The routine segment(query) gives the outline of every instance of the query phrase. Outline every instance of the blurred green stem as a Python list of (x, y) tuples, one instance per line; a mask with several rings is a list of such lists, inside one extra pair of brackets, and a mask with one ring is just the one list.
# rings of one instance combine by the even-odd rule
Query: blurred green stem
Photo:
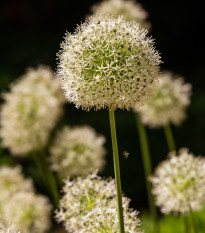
[(136, 120), (138, 131), (141, 149), (145, 176), (147, 192), (148, 200), (149, 204), (150, 212), (152, 216), (154, 223), (155, 233), (159, 232), (159, 225), (157, 219), (157, 211), (153, 201), (153, 198), (151, 192), (151, 183), (146, 179), (151, 175), (152, 171), (151, 159), (149, 149), (147, 136), (146, 131), (144, 126), (141, 122), (140, 118), (138, 114), (136, 114)]
[(189, 210), (192, 224), (194, 232), (194, 233), (198, 233), (198, 231), (195, 220), (193, 212), (191, 207), (189, 204)]
[(123, 212), (122, 201), (121, 181), (120, 174), (120, 169), (118, 152), (117, 139), (116, 133), (115, 118), (114, 111), (110, 106), (109, 113), (110, 121), (110, 125), (112, 141), (113, 154), (114, 166), (115, 178), (117, 193), (118, 214), (119, 221), (120, 233), (125, 233), (124, 226)]
[(184, 233), (189, 233), (188, 223), (187, 219), (185, 215), (182, 215), (183, 220), (184, 224)]
[(47, 181), (47, 182), (49, 185), (52, 196), (56, 206), (58, 205), (60, 197), (59, 199), (59, 193), (57, 184), (56, 179), (56, 178), (51, 170), (49, 165), (48, 160), (44, 152), (45, 151), (42, 151), (41, 156), (43, 167)]
[(48, 164), (47, 157), (46, 157), (44, 152), (43, 151), (40, 153), (36, 152), (38, 153), (33, 154), (33, 158), (39, 171), (43, 181), (46, 186), (48, 190), (51, 194), (53, 198), (55, 204), (57, 207), (59, 200), (59, 195), (58, 188), (55, 177), (54, 176)]
[(38, 155), (36, 153), (32, 153), (32, 156), (34, 160), (38, 170), (42, 179), (44, 183), (47, 187), (48, 191), (49, 189), (49, 185), (48, 185), (46, 176), (43, 169), (42, 164), (40, 160)]
[(169, 124), (168, 124), (164, 126), (164, 129), (167, 142), (169, 149), (170, 152), (173, 151), (177, 150), (176, 149), (174, 140), (171, 128)]

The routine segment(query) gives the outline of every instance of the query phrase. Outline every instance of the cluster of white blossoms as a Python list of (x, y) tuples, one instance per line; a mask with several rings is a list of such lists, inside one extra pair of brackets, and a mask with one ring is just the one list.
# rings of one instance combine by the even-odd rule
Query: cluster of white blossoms
[(4, 204), (4, 203), (8, 196), (9, 198), (16, 193), (21, 191), (30, 192), (34, 191), (34, 189), (33, 184), (31, 179), (25, 179), (22, 174), (21, 169), (20, 167), (16, 167), (12, 168), (7, 166), (4, 166), (0, 168), (0, 194), (0, 214), (1, 212), (1, 205)]
[(19, 231), (17, 232), (14, 225), (8, 226), (10, 227), (4, 226), (6, 225), (2, 223), (0, 218), (0, 233), (21, 233)]
[[(22, 232), (27, 233), (44, 233), (49, 229), (50, 225), (50, 218), (51, 206), (47, 198), (34, 193), (34, 189), (32, 181), (23, 177), (20, 167), (12, 168), (6, 166), (0, 167), (0, 188), (1, 192), (0, 199), (0, 214), (6, 226), (9, 226), (11, 222), (16, 228)], [(6, 228), (4, 232), (12, 232), (11, 229), (13, 228)]]
[[(97, 173), (95, 172), (89, 175), (85, 178), (79, 177), (74, 180), (67, 180), (63, 189), (64, 195), (60, 202), (60, 210), (56, 213), (56, 217), (59, 222), (63, 222), (65, 227), (68, 232), (79, 233), (85, 233), (104, 232), (117, 233), (119, 230), (117, 210), (117, 199), (115, 185), (114, 180), (104, 180), (95, 174)], [(140, 224), (139, 220), (137, 217), (137, 212), (129, 209), (129, 200), (123, 196), (123, 203), (125, 222), (125, 233), (139, 233), (141, 232), (139, 228)]]
[(170, 72), (165, 72), (161, 74), (159, 81), (159, 85), (156, 89), (153, 96), (145, 103), (145, 105), (139, 108), (136, 105), (135, 111), (139, 112), (142, 122), (150, 127), (155, 128), (163, 126), (167, 124), (172, 123), (178, 125), (184, 120), (186, 116), (185, 112), (186, 108), (190, 103), (191, 89), (191, 83), (184, 84), (183, 78), (176, 75)]
[(10, 93), (4, 93), (4, 98), (5, 102), (2, 107), (0, 117), (1, 130), (0, 135), (2, 138), (2, 145), (9, 148), (14, 155), (24, 155), (32, 151), (37, 150), (44, 146), (47, 142), (50, 131), (56, 123), (62, 111), (63, 97), (61, 90), (59, 81), (54, 79), (53, 72), (47, 67), (41, 66), (36, 69), (30, 68), (25, 75), (24, 75), (16, 82), (11, 87)]
[(76, 32), (72, 35), (67, 33), (64, 41), (61, 45), (62, 50), (58, 54), (59, 61), (57, 74), (61, 77), (62, 87), (68, 100), (76, 105), (76, 107), (81, 107), (86, 110), (93, 108), (96, 110), (103, 108), (122, 109), (128, 109), (132, 108), (136, 105), (142, 105), (150, 96), (158, 83), (158, 76), (160, 60), (160, 56), (155, 50), (153, 46), (153, 40), (146, 36), (148, 31), (140, 28), (138, 23), (125, 21), (121, 16), (116, 19), (109, 17), (105, 17), (95, 16), (88, 19), (89, 20), (77, 28)]
[(59, 132), (53, 144), (50, 149), (52, 169), (59, 172), (59, 174), (63, 177), (79, 175), (86, 175), (91, 172), (97, 169), (102, 169), (105, 163), (104, 157), (105, 153), (105, 148), (102, 146), (105, 142), (105, 138), (101, 135), (97, 135), (96, 131), (92, 128), (88, 126), (80, 126), (71, 128), (67, 126), (63, 128), (63, 130)]
[(47, 232), (50, 227), (50, 220), (51, 206), (49, 203), (47, 198), (43, 196), (37, 195), (31, 192), (25, 193), (27, 192), (20, 192), (16, 194), (13, 197), (3, 205), (3, 215), (4, 219), (9, 220), (11, 220), (14, 225), (21, 231), (24, 233), (42, 233)]
[(116, 18), (118, 18), (121, 14), (126, 20), (130, 21), (134, 21), (140, 24), (141, 26), (149, 29), (151, 24), (147, 21), (148, 15), (149, 17), (148, 12), (144, 10), (141, 4), (133, 0), (105, 0), (99, 3), (98, 3), (91, 8), (91, 13), (96, 14), (104, 16), (112, 16)]
[[(119, 231), (118, 219), (117, 208), (110, 207), (104, 207), (100, 208), (96, 208), (89, 212), (90, 213), (85, 216), (82, 217), (85, 227), (80, 231), (78, 232), (83, 233), (94, 233), (98, 232), (105, 233), (118, 233)], [(129, 210), (123, 206), (125, 208), (124, 211), (125, 232), (126, 233), (143, 233), (140, 229), (140, 221), (138, 217), (137, 218), (138, 213), (137, 211)], [(126, 205), (125, 201), (126, 199), (123, 200), (123, 205)]]
[(183, 148), (179, 151), (179, 155), (176, 155), (176, 152), (171, 152), (169, 159), (161, 163), (155, 171), (153, 175), (150, 179), (152, 183), (153, 187), (153, 194), (155, 197), (156, 205), (160, 207), (163, 213), (168, 214), (171, 212), (176, 213), (187, 213), (190, 209), (194, 210), (198, 210), (202, 208), (205, 204), (205, 158), (201, 157), (196, 157), (192, 154), (188, 153), (188, 149)]

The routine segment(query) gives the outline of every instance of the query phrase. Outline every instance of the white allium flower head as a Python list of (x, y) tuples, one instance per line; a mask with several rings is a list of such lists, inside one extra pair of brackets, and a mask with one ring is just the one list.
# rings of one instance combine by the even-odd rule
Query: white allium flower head
[(11, 87), (10, 93), (4, 93), (4, 98), (5, 102), (2, 107), (0, 117), (1, 130), (0, 135), (2, 138), (2, 145), (9, 148), (14, 155), (20, 155), (22, 156), (32, 151), (37, 150), (44, 146), (47, 142), (50, 131), (54, 126), (58, 119), (62, 111), (63, 96), (61, 94), (59, 81), (54, 79), (53, 72), (47, 67), (41, 66), (36, 69), (30, 68), (25, 75), (24, 75), (16, 82)]
[(116, 19), (110, 17), (106, 17), (94, 16), (77, 28), (76, 32), (72, 35), (67, 33), (64, 41), (61, 45), (61, 50), (58, 55), (59, 61), (57, 73), (61, 77), (62, 87), (68, 100), (76, 105), (76, 107), (81, 107), (86, 110), (93, 108), (96, 110), (103, 108), (111, 108), (129, 109), (134, 107), (136, 103), (141, 105), (149, 98), (158, 82), (158, 75), (160, 60), (159, 54), (155, 50), (153, 46), (153, 40), (146, 36), (148, 31), (140, 28), (139, 24), (125, 21), (121, 16)]
[(137, 106), (134, 110), (139, 112), (142, 122), (150, 127), (155, 128), (163, 126), (167, 124), (171, 123), (175, 125), (179, 125), (186, 117), (186, 107), (190, 104), (191, 88), (191, 84), (187, 83), (185, 85), (183, 78), (174, 74), (170, 72), (165, 72), (160, 75), (159, 85), (156, 89), (154, 94), (145, 104), (145, 105), (139, 108)]
[[(72, 181), (68, 179), (65, 181), (65, 185), (63, 189), (64, 195), (60, 202), (60, 206), (59, 210), (56, 214), (56, 217), (59, 222), (63, 222), (65, 227), (68, 232), (78, 233), (93, 232), (109, 232), (114, 233), (118, 232), (118, 228), (117, 205), (117, 201), (116, 190), (114, 180), (104, 180), (95, 174), (97, 173), (95, 172), (85, 177), (78, 177)], [(123, 204), (125, 219), (125, 225), (126, 233), (132, 233), (131, 229), (135, 229), (137, 233), (139, 226), (139, 221), (137, 217), (137, 212), (129, 210), (129, 199), (123, 197)]]
[(96, 14), (104, 16), (112, 16), (116, 18), (118, 18), (121, 14), (126, 20), (130, 21), (134, 21), (140, 24), (141, 26), (149, 29), (151, 25), (150, 24), (147, 20), (148, 16), (149, 16), (148, 12), (144, 10), (141, 4), (133, 0), (104, 0), (99, 3), (95, 4), (91, 9), (92, 14)]
[(86, 175), (91, 172), (97, 169), (102, 169), (105, 163), (104, 157), (105, 153), (105, 149), (103, 145), (105, 142), (105, 137), (101, 135), (98, 135), (94, 129), (88, 126), (77, 126), (72, 128), (67, 126), (63, 128), (63, 130), (58, 133), (54, 142), (50, 149), (52, 169), (59, 172), (59, 174), (63, 177), (79, 175)]
[(20, 192), (16, 194), (8, 201), (2, 206), (2, 216), (5, 221), (11, 221), (12, 219), (12, 222), (21, 232), (26, 233), (42, 233), (47, 232), (50, 227), (50, 220), (51, 206), (47, 198), (30, 192), (31, 193), (24, 192)]
[(1, 214), (1, 204), (2, 206), (5, 202), (6, 201), (10, 200), (10, 198), (18, 192), (22, 191), (29, 192), (33, 192), (34, 190), (33, 183), (31, 179), (25, 179), (22, 174), (21, 169), (19, 166), (14, 168), (6, 166), (1, 166), (0, 168), (0, 212)]
[(176, 152), (171, 152), (168, 159), (163, 162), (159, 165), (150, 179), (152, 183), (153, 187), (152, 191), (155, 198), (156, 204), (160, 208), (163, 213), (168, 214), (171, 212), (176, 213), (185, 213), (189, 211), (190, 206), (192, 210), (199, 210), (204, 206), (205, 202), (205, 158), (201, 157), (196, 157), (192, 154), (187, 151), (189, 150), (184, 148), (179, 151), (179, 155), (176, 154)]

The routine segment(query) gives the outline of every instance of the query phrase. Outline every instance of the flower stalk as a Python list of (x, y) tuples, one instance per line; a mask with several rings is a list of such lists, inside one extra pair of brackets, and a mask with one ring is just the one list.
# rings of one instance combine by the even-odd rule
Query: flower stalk
[(173, 135), (172, 133), (171, 126), (169, 124), (165, 124), (167, 125), (164, 125), (164, 129), (167, 142), (170, 153), (172, 151), (174, 151), (176, 150), (176, 148)]
[(53, 198), (53, 200), (56, 206), (58, 205), (59, 199), (58, 187), (56, 181), (56, 180), (48, 165), (48, 163), (47, 159), (44, 154), (44, 152), (41, 152), (41, 157), (40, 157), (34, 153), (33, 158), (39, 171), (44, 183), (46, 186), (48, 190), (51, 194)]
[(143, 163), (145, 175), (146, 182), (146, 186), (148, 199), (150, 212), (152, 216), (154, 223), (155, 232), (159, 232), (159, 227), (157, 221), (157, 211), (153, 201), (153, 198), (151, 192), (151, 183), (146, 179), (151, 175), (152, 171), (151, 157), (150, 155), (148, 141), (146, 131), (144, 125), (141, 123), (140, 118), (138, 114), (135, 114), (136, 118), (136, 122), (138, 130), (139, 137), (141, 150), (142, 154)]
[(114, 166), (115, 178), (117, 194), (118, 211), (119, 225), (120, 229), (120, 233), (124, 233), (125, 232), (124, 227), (123, 208), (122, 205), (122, 195), (121, 186), (120, 169), (118, 151), (117, 140), (115, 123), (115, 119), (114, 110), (110, 107), (109, 109), (110, 125), (112, 141), (113, 154)]
[(193, 228), (194, 233), (198, 233), (198, 231), (194, 216), (193, 211), (190, 205), (189, 206), (189, 211), (190, 215)]
[(188, 223), (187, 219), (185, 215), (182, 215), (182, 217), (184, 225), (184, 233), (189, 233), (189, 230)]

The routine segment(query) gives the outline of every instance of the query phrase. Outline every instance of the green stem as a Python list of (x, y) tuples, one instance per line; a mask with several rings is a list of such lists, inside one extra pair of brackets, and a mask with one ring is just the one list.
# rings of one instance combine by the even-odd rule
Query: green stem
[(189, 210), (191, 219), (194, 232), (194, 233), (198, 233), (198, 231), (194, 217), (194, 216), (191, 206), (189, 206)]
[(189, 230), (188, 223), (187, 219), (185, 215), (182, 215), (183, 220), (184, 224), (184, 233), (189, 233)]
[(167, 140), (167, 142), (169, 149), (170, 152), (173, 151), (177, 150), (176, 149), (174, 140), (171, 128), (169, 124), (168, 124), (164, 126), (165, 135)]
[(151, 214), (154, 222), (155, 232), (159, 232), (159, 227), (157, 223), (157, 213), (156, 208), (154, 204), (153, 199), (151, 192), (151, 183), (146, 179), (151, 175), (152, 171), (151, 159), (149, 149), (147, 136), (145, 128), (143, 124), (142, 124), (138, 114), (136, 114), (136, 120), (138, 131), (141, 149), (145, 176), (147, 192), (148, 199), (150, 211)]
[(49, 184), (48, 186), (46, 175), (45, 175), (43, 167), (38, 155), (34, 154), (32, 154), (33, 160), (34, 160), (38, 170), (42, 179), (44, 183), (47, 187), (48, 191), (49, 189)]
[(115, 119), (114, 110), (113, 111), (110, 107), (109, 111), (110, 123), (112, 142), (113, 154), (114, 166), (115, 178), (117, 193), (118, 212), (119, 224), (120, 229), (120, 233), (124, 233), (125, 232), (124, 227), (123, 211), (122, 202), (122, 193), (121, 188), (120, 169), (118, 152), (117, 140), (115, 123)]
[(42, 152), (41, 155), (42, 163), (46, 178), (47, 182), (49, 185), (50, 190), (53, 197), (53, 199), (55, 203), (56, 207), (58, 205), (60, 197), (59, 196), (58, 187), (56, 181), (56, 179), (49, 166), (48, 162), (47, 157), (46, 157), (44, 152)]

